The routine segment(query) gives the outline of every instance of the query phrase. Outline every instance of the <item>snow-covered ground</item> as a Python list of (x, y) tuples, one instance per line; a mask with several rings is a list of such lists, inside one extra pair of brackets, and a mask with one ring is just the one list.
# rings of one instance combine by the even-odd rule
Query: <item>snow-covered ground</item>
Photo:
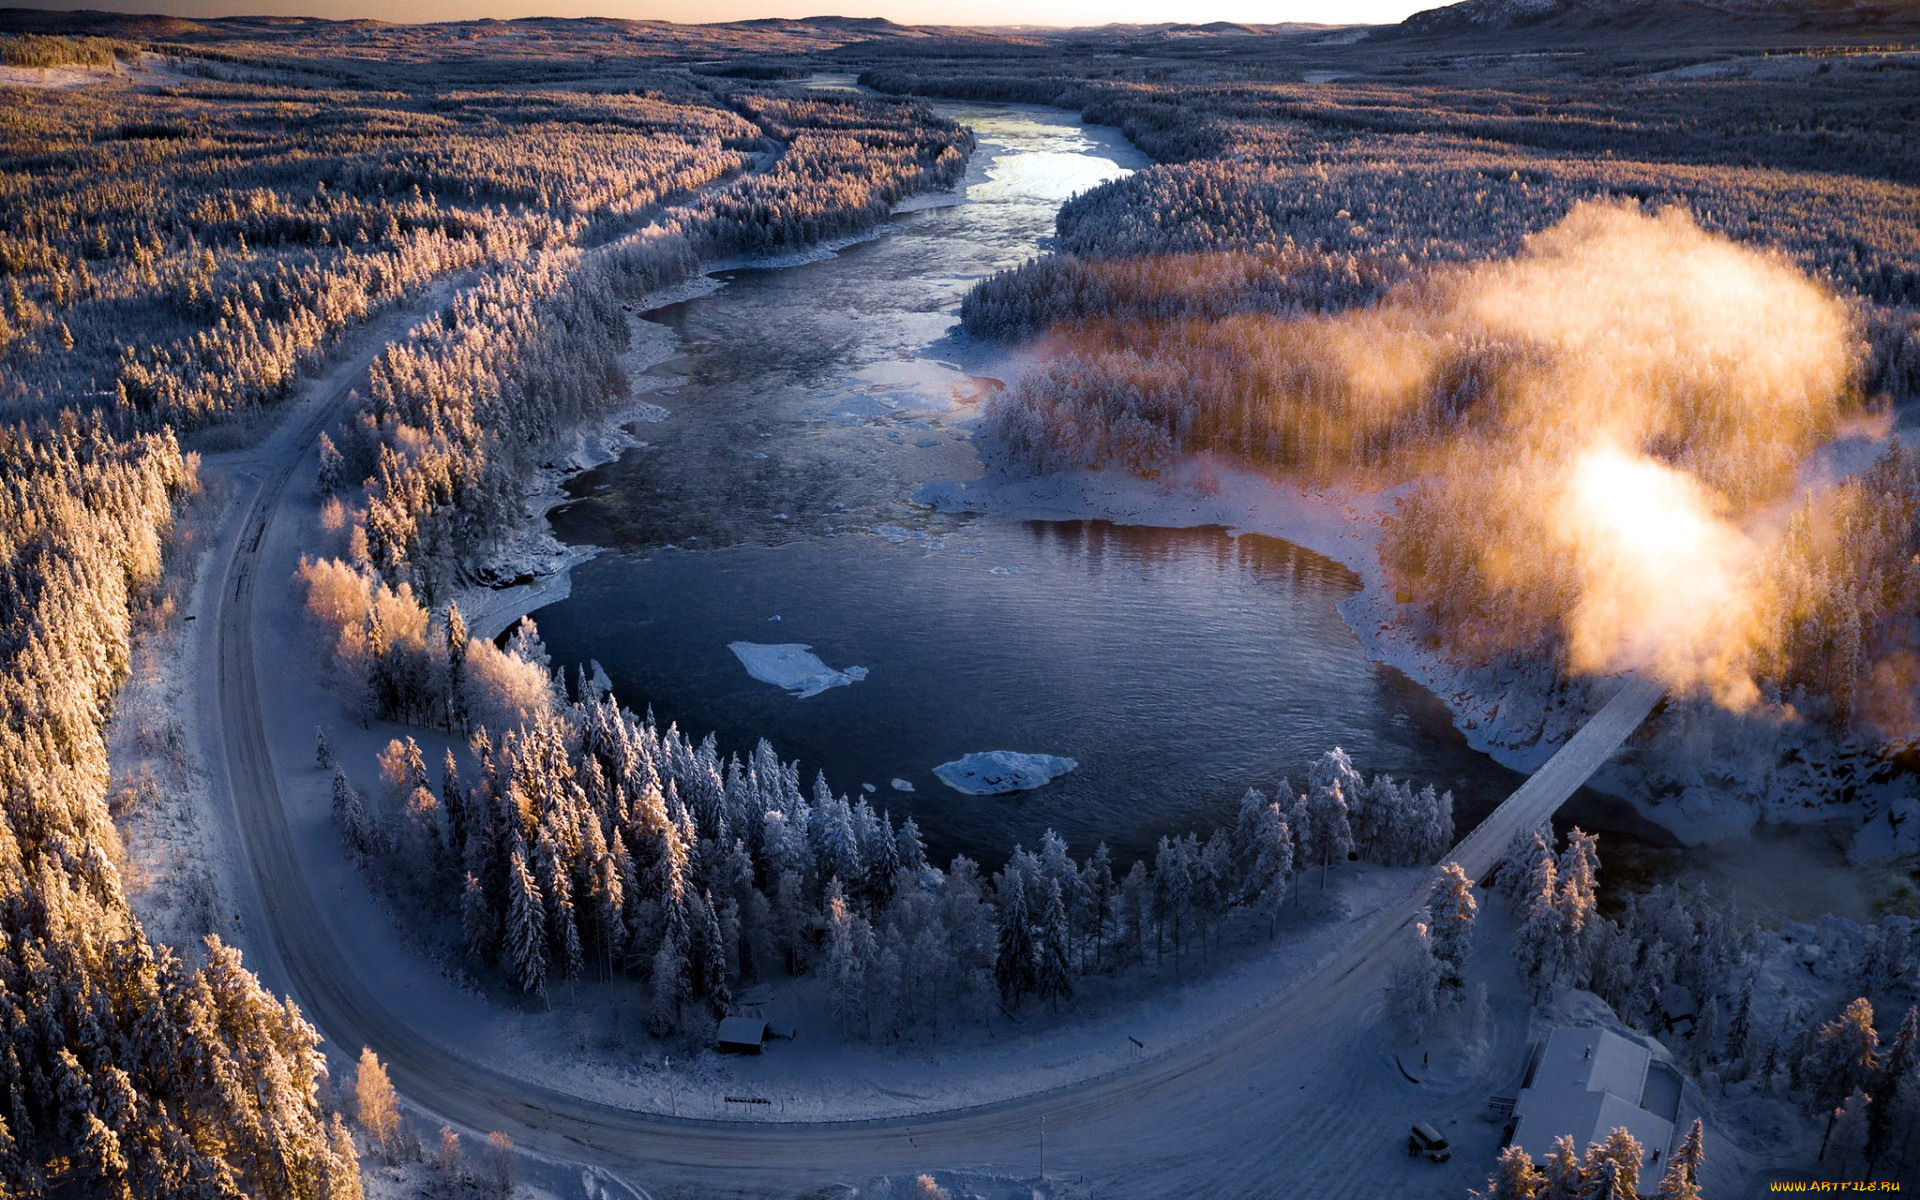
[(122, 877), (128, 900), (149, 936), (189, 954), (209, 932), (231, 940), (235, 915), (225, 866), (239, 857), (224, 825), (209, 808), (212, 793), (204, 759), (196, 753), (199, 705), (190, 698), (191, 666), (205, 650), (206, 623), (181, 618), (200, 610), (208, 548), (231, 499), (224, 480), (215, 478), (179, 507), (169, 547), (160, 607), (136, 624), (129, 676), (116, 700), (106, 739), (112, 772), (110, 803), (126, 853)]
[(1072, 758), (1007, 750), (972, 753), (934, 767), (934, 774), (952, 789), (968, 795), (998, 795), (1037, 788), (1076, 768), (1079, 764)]

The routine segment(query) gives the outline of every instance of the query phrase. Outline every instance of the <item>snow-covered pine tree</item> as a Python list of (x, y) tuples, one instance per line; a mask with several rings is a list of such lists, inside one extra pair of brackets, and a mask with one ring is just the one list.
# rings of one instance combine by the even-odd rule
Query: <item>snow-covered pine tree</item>
[(1251, 871), (1259, 849), (1258, 826), (1271, 802), (1265, 793), (1255, 788), (1249, 788), (1241, 797), (1232, 836), (1232, 842), (1236, 860), (1243, 871)]
[(1000, 900), (998, 946), (994, 964), (994, 978), (1004, 1000), (1014, 1005), (1037, 985), (1038, 963), (1024, 880), (1003, 873), (998, 891)]
[(1551, 830), (1544, 824), (1533, 829), (1517, 832), (1510, 841), (1493, 875), (1494, 885), (1518, 906), (1532, 893), (1532, 875), (1542, 857), (1553, 853)]
[(1041, 919), (1034, 990), (1057, 1011), (1059, 999), (1072, 994), (1070, 931), (1060, 881), (1051, 878), (1048, 882), (1048, 900)]
[(1489, 1176), (1485, 1191), (1473, 1193), (1473, 1200), (1534, 1200), (1541, 1195), (1546, 1183), (1546, 1178), (1535, 1165), (1525, 1149), (1516, 1145), (1509, 1145), (1499, 1154), (1494, 1172)]
[(445, 638), (447, 716), (448, 728), (457, 733), (464, 733), (468, 727), (469, 715), (467, 696), (467, 658), (470, 636), (466, 623), (457, 603), (450, 602), (446, 612)]
[(1387, 1013), (1396, 1030), (1409, 1039), (1416, 1039), (1424, 1035), (1438, 1011), (1442, 967), (1434, 954), (1427, 921), (1416, 921), (1412, 927), (1412, 943), (1396, 963), (1390, 975), (1386, 999)]
[(830, 888), (825, 903), (825, 913), (828, 923), (827, 963), (832, 1011), (844, 1038), (864, 1038), (870, 1035), (866, 1009), (867, 976), (874, 947), (873, 934), (864, 917), (854, 913), (837, 885)]
[(1360, 776), (1342, 749), (1335, 747), (1315, 762), (1309, 772), (1308, 806), (1313, 825), (1315, 851), (1322, 868), (1321, 886), (1325, 888), (1328, 868), (1333, 861), (1344, 861), (1353, 848), (1353, 834), (1348, 818), (1348, 798), (1362, 787)]
[(1701, 1008), (1698, 1018), (1689, 1038), (1689, 1070), (1697, 1076), (1719, 1060), (1719, 1047), (1720, 1003), (1717, 997), (1709, 997)]
[(319, 437), (317, 476), (318, 489), (322, 497), (330, 497), (338, 494), (346, 484), (346, 464), (343, 456), (327, 433), (323, 431)]
[(1417, 851), (1416, 862), (1431, 862), (1446, 852), (1453, 846), (1455, 831), (1453, 794), (1450, 790), (1436, 795), (1432, 784), (1427, 784), (1418, 795), (1415, 808), (1420, 820), (1421, 844)]
[(1750, 973), (1744, 978), (1733, 1008), (1726, 1033), (1724, 1074), (1736, 1080), (1745, 1076), (1753, 1067), (1754, 1036), (1752, 1006), (1756, 977)]
[(1586, 1200), (1588, 1177), (1584, 1172), (1582, 1159), (1570, 1135), (1559, 1135), (1541, 1166), (1546, 1183), (1540, 1200)]
[(689, 923), (691, 938), (691, 984), (694, 999), (715, 1017), (722, 1016), (733, 1001), (729, 978), (734, 955), (728, 944), (711, 892), (692, 895), (689, 904)]
[(525, 993), (546, 1000), (547, 954), (548, 936), (545, 903), (537, 882), (527, 864), (524, 849), (517, 841), (510, 852), (507, 887), (509, 900), (504, 935), (506, 965), (513, 982)]
[(1565, 942), (1560, 926), (1561, 915), (1557, 900), (1557, 867), (1554, 857), (1550, 853), (1542, 855), (1530, 877), (1529, 890), (1520, 901), (1523, 916), (1514, 937), (1513, 952), (1520, 977), (1529, 988), (1536, 1003), (1545, 999), (1552, 992)]
[(462, 930), (464, 943), (470, 957), (479, 962), (492, 963), (498, 946), (498, 918), (492, 908), (487, 892), (472, 873), (466, 873), (464, 880), (462, 903)]
[(1803, 1057), (1802, 1070), (1808, 1108), (1813, 1115), (1826, 1114), (1828, 1118), (1821, 1155), (1824, 1159), (1826, 1139), (1831, 1137), (1835, 1120), (1853, 1093), (1862, 1091), (1873, 1082), (1880, 1062), (1878, 1034), (1873, 1025), (1874, 1014), (1870, 1002), (1864, 997), (1853, 1000), (1839, 1016), (1821, 1026), (1809, 1052)]
[(683, 1004), (691, 997), (687, 979), (687, 964), (685, 952), (676, 938), (670, 935), (662, 938), (651, 963), (650, 998), (647, 1020), (648, 1029), (657, 1037), (666, 1037), (680, 1027)]
[(380, 840), (374, 823), (366, 808), (362, 795), (342, 768), (335, 765), (332, 787), (332, 813), (334, 821), (350, 851), (357, 857), (363, 858), (372, 854), (379, 848)]
[(1256, 827), (1255, 837), (1256, 853), (1248, 886), (1257, 890), (1252, 898), (1256, 909), (1268, 918), (1270, 939), (1277, 932), (1277, 914), (1292, 888), (1295, 864), (1293, 837), (1277, 803), (1268, 803)]
[(1085, 946), (1088, 941), (1092, 943), (1095, 968), (1099, 967), (1104, 961), (1106, 943), (1114, 916), (1114, 901), (1117, 894), (1117, 886), (1113, 872), (1111, 852), (1104, 842), (1100, 842), (1081, 870), (1080, 877), (1081, 890), (1087, 899), (1087, 938), (1083, 940), (1081, 969), (1083, 973), (1087, 970)]
[(865, 872), (850, 806), (844, 796), (833, 796), (822, 773), (816, 780), (810, 828), (816, 851), (819, 875), (823, 878), (837, 877), (844, 885), (858, 886)]
[(1890, 1145), (1893, 1129), (1910, 1127), (1920, 1082), (1916, 1080), (1916, 1068), (1920, 1066), (1920, 1008), (1910, 1006), (1895, 1035), (1886, 1045), (1872, 1089), (1874, 1101), (1869, 1117), (1867, 1152), (1869, 1168), (1875, 1167)]
[(1473, 883), (1457, 862), (1448, 862), (1440, 870), (1430, 889), (1428, 908), (1431, 918), (1433, 953), (1441, 968), (1441, 986), (1456, 1002), (1463, 986), (1465, 964), (1471, 949), (1474, 925), (1478, 909)]
[(1585, 986), (1589, 978), (1597, 916), (1597, 883), (1600, 864), (1596, 837), (1575, 827), (1568, 833), (1568, 843), (1558, 862), (1560, 929), (1564, 943), (1558, 955), (1560, 977), (1578, 986)]
[(909, 815), (896, 832), (895, 851), (902, 868), (917, 877), (927, 866), (926, 845), (921, 831), (913, 817)]
[(1697, 1178), (1704, 1158), (1704, 1134), (1702, 1121), (1696, 1118), (1682, 1144), (1669, 1160), (1658, 1190), (1655, 1194), (1657, 1200), (1702, 1200)]

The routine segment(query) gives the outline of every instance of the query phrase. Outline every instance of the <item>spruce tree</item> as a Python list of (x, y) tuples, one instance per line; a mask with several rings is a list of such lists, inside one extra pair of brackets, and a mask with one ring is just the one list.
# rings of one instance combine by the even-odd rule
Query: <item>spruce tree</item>
[(1024, 882), (1017, 878), (1009, 879), (1003, 875), (1000, 890), (1000, 905), (998, 945), (994, 968), (994, 977), (1003, 999), (1010, 1004), (1017, 1004), (1021, 997), (1033, 990), (1037, 982), (1036, 953)]
[(1059, 998), (1071, 994), (1073, 988), (1068, 944), (1070, 933), (1061, 887), (1058, 880), (1049, 880), (1047, 904), (1042, 916), (1035, 989), (1057, 1011)]
[(508, 873), (508, 904), (505, 933), (505, 957), (510, 977), (523, 993), (536, 996), (545, 1002), (548, 967), (548, 941), (546, 908), (539, 887), (527, 864), (522, 846), (516, 842), (510, 854)]
[(1485, 1192), (1476, 1193), (1477, 1200), (1534, 1200), (1541, 1196), (1546, 1186), (1546, 1179), (1523, 1148), (1516, 1145), (1509, 1145), (1500, 1154), (1493, 1174), (1489, 1177)]
[(1656, 1194), (1657, 1200), (1702, 1200), (1697, 1178), (1704, 1156), (1704, 1133), (1702, 1121), (1696, 1118), (1682, 1144), (1670, 1159)]
[(1471, 948), (1474, 924), (1478, 909), (1473, 883), (1457, 862), (1449, 862), (1442, 867), (1429, 892), (1428, 910), (1432, 917), (1431, 929), (1433, 953), (1441, 968), (1441, 986), (1456, 999), (1464, 985), (1464, 971)]

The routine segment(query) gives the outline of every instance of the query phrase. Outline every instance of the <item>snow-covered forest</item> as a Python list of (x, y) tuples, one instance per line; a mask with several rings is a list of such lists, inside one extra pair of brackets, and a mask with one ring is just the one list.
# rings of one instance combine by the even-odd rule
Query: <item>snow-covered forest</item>
[(120, 439), (100, 417), (67, 413), (57, 426), (14, 424), (0, 443), (9, 483), (0, 533), (5, 543), (5, 721), (0, 723), (7, 799), (0, 831), (5, 956), (0, 962), (0, 1023), (5, 1029), (0, 1075), (7, 1101), (0, 1122), (0, 1185), (13, 1196), (41, 1196), (58, 1179), (102, 1196), (360, 1196), (359, 1167), (346, 1127), (322, 1108), (318, 1037), (296, 1008), (265, 992), (233, 951), (213, 939), (198, 948), (158, 946), (148, 939), (121, 892), (121, 847), (107, 807), (108, 766), (101, 725), (126, 664), (137, 618), (150, 620), (173, 497), (194, 485), (194, 468), (169, 431)]
[[(1606, 890), (1594, 836), (1528, 833), (1484, 887), (1442, 859), (1456, 840), (1452, 793), (1325, 751), (1304, 779), (1249, 790), (1223, 827), (1171, 830), (1134, 862), (1048, 834), (993, 861), (931, 861), (917, 824), (801, 769), (765, 740), (748, 751), (629, 710), (602, 684), (554, 672), (531, 619), (503, 641), (472, 635), (460, 604), (515, 580), (500, 553), (537, 529), (528, 479), (634, 401), (624, 362), (641, 302), (716, 265), (869, 234), (907, 197), (960, 183), (976, 141), (925, 96), (1058, 104), (1120, 128), (1155, 164), (1068, 202), (1049, 253), (975, 285), (959, 315), (973, 346), (1020, 347), (1033, 367), (987, 400), (978, 425), (995, 469), (1154, 475), (1192, 455), (1313, 483), (1395, 490), (1378, 549), (1397, 617), (1429, 649), (1542, 689), (1635, 669), (1677, 686), (1685, 712), (1734, 712), (1863, 746), (1884, 784), (1920, 735), (1920, 464), (1888, 432), (1920, 397), (1920, 146), (1906, 51), (1841, 54), (1801, 75), (1697, 75), (1679, 52), (1598, 51), (1575, 66), (1386, 48), (1373, 75), (1334, 87), (1298, 78), (1323, 56), (1356, 71), (1366, 52), (1271, 29), (930, 31), (847, 17), (687, 27), (647, 21), (229, 22), (8, 11), (0, 23), (0, 731), (0, 1193), (11, 1196), (360, 1198), (365, 1160), (389, 1167), (430, 1156), (371, 1049), (331, 1045), (217, 936), (167, 943), (134, 909), (169, 864), (138, 860), (118, 830), (146, 802), (107, 741), (138, 647), (182, 635), (193, 598), (250, 584), (246, 571), (195, 579), (211, 539), (258, 546), (288, 478), (315, 539), (259, 586), (291, 591), (343, 713), (384, 727), (350, 760), (319, 736), (340, 852), (481, 1002), (546, 1022), (571, 982), (644, 996), (644, 1032), (675, 1053), (704, 1043), (752, 984), (798, 978), (826, 992), (843, 1051), (899, 1053), (1071, 1006), (1076, 992), (1160, 996), (1281, 935), (1303, 908), (1344, 919), (1338, 888), (1364, 870), (1432, 887), (1382, 993), (1348, 997), (1347, 1024), (1426, 1047), (1487, 1025), (1486, 909), (1497, 905), (1522, 1026), (1585, 1007), (1671, 1061), (1708, 1114), (1651, 1177), (1632, 1138), (1504, 1149), (1483, 1194), (1539, 1200), (1696, 1195), (1714, 1114), (1773, 1130), (1838, 1172), (1903, 1170), (1920, 1108), (1920, 925), (1896, 899), (1870, 920), (1753, 925), (1731, 897), (1661, 884)], [(506, 1135), (447, 1125), (432, 1186), (449, 1194), (511, 1194), (516, 1160)], [(205, 751), (180, 712), (132, 748), (182, 764)], [(215, 651), (175, 664), (182, 705), (212, 708)], [(1648, 496), (1629, 535), (1663, 530), (1660, 555), (1623, 554), (1613, 497)], [(1686, 654), (1624, 633), (1707, 629)], [(859, 72), (870, 91), (797, 87), (816, 72)], [(1820, 457), (1836, 438), (1873, 444), (1860, 462)], [(201, 495), (207, 526), (177, 527)]]
[[(311, 58), (295, 47), (234, 48), (170, 65), (130, 42), (44, 36), (3, 40), (10, 66), (124, 66), (112, 82), (88, 89), (6, 88), (0, 119), (1, 400), (6, 406), (6, 698), (5, 934), (0, 1181), (11, 1196), (76, 1186), (93, 1195), (358, 1197), (360, 1170), (309, 1027), (294, 1006), (264, 992), (229, 947), (152, 944), (122, 898), (120, 842), (108, 813), (104, 728), (137, 629), (177, 621), (177, 593), (159, 588), (173, 498), (196, 487), (196, 453), (182, 453), (178, 433), (218, 449), (256, 436), (239, 418), (287, 396), (360, 323), (434, 282), (477, 267), (492, 277), (379, 364), (363, 414), (340, 439), (356, 473), (377, 475), (370, 541), (358, 509), (351, 544), (376, 547), (393, 578), (430, 589), (445, 555), (487, 548), (442, 517), (422, 552), (417, 524), (458, 492), (467, 522), (497, 521), (515, 469), (547, 433), (579, 421), (619, 390), (620, 300), (684, 278), (703, 257), (801, 244), (871, 226), (902, 193), (951, 179), (966, 151), (965, 133), (909, 103), (789, 98), (632, 65), (593, 91), (531, 89), (514, 61), (435, 87)], [(406, 640), (411, 610), (399, 603), (383, 653)], [(498, 694), (514, 697), (512, 667), (496, 667)], [(476, 652), (475, 675), (505, 657)], [(704, 190), (733, 177), (737, 191)]]
[[(1229, 910), (1247, 909), (1270, 923), (1298, 889), (1323, 887), (1327, 865), (1356, 857), (1391, 865), (1430, 864), (1453, 840), (1452, 797), (1378, 776), (1366, 781), (1338, 749), (1316, 762), (1305, 791), (1247, 792), (1234, 828), (1162, 838), (1156, 854), (1119, 870), (1104, 844), (1080, 860), (1050, 831), (1035, 852), (1017, 846), (997, 872), (959, 856), (943, 869), (929, 862), (917, 825), (833, 792), (822, 775), (808, 786), (764, 739), (746, 760), (622, 710), (612, 696), (585, 686), (580, 700), (562, 704), (548, 693), (532, 720), (494, 734), (482, 726), (472, 736), (478, 778), (467, 782), (452, 755), (433, 773), (413, 740), (392, 742), (381, 757), (381, 795), (369, 798), (336, 766), (334, 815), (345, 843), (392, 889), (459, 919), (467, 958), (542, 1002), (560, 980), (628, 976), (647, 981), (651, 1031), (702, 1036), (744, 985), (782, 974), (823, 973), (844, 1035), (887, 1042), (968, 1023), (1029, 998), (1057, 1003), (1081, 975), (1182, 958), (1210, 945)], [(509, 651), (518, 661), (541, 660), (536, 640), (522, 636)], [(463, 668), (449, 658), (444, 678), (457, 688)]]

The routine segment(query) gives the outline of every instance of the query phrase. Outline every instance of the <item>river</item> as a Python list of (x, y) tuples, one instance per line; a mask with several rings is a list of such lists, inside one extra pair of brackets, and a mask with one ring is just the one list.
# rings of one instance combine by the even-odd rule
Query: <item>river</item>
[[(564, 541), (604, 548), (574, 571), (572, 597), (538, 612), (537, 623), (557, 664), (601, 663), (624, 702), (744, 754), (760, 736), (846, 792), (869, 790), (876, 806), (917, 818), (937, 859), (962, 851), (992, 866), (1053, 827), (1082, 855), (1104, 839), (1123, 861), (1166, 834), (1230, 821), (1245, 788), (1303, 782), (1309, 761), (1339, 744), (1365, 773), (1383, 772), (1454, 791), (1462, 830), (1517, 786), (1520, 777), (1467, 746), (1441, 703), (1393, 669), (1370, 661), (1335, 608), (1359, 583), (1343, 566), (1282, 541), (1218, 529), (1175, 531), (1086, 522), (1043, 523), (935, 516), (907, 499), (921, 483), (979, 473), (969, 428), (986, 378), (1006, 370), (993, 351), (956, 336), (957, 304), (974, 281), (1043, 251), (1059, 204), (1082, 189), (1147, 164), (1119, 134), (1050, 108), (949, 103), (939, 109), (976, 130), (980, 145), (959, 193), (898, 216), (880, 235), (806, 264), (719, 271), (717, 292), (645, 314), (677, 338), (677, 355), (648, 372), (649, 396), (672, 415), (640, 429), (649, 444), (574, 480), (553, 524)], [(969, 752), (1002, 749), (1072, 757), (1079, 767), (1044, 787), (1008, 796), (966, 796), (940, 783), (932, 768)], [(1566, 821), (1603, 831), (1602, 851), (1643, 879), (1673, 866), (1672, 841), (1623, 802), (1583, 791), (1561, 813)], [(750, 677), (728, 645), (806, 643), (830, 667), (865, 666), (865, 679), (802, 699)]]

